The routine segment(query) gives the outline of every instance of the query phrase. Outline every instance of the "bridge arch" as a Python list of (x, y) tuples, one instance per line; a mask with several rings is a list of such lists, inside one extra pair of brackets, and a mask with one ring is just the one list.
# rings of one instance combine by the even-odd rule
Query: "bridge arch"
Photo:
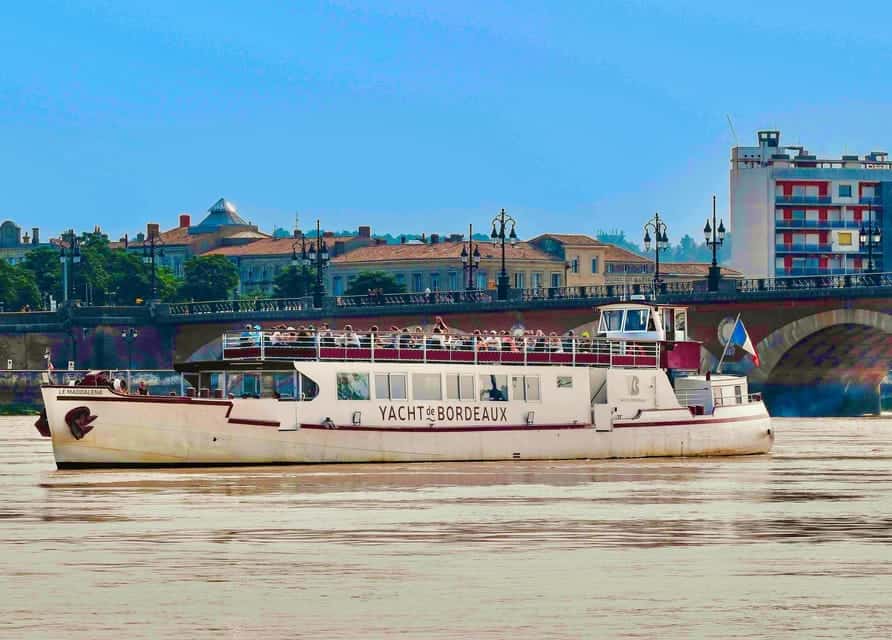
[(827, 311), (798, 319), (777, 329), (760, 341), (756, 346), (762, 366), (752, 369), (750, 376), (754, 382), (767, 382), (782, 359), (798, 344), (814, 334), (839, 325), (858, 325), (878, 330), (892, 335), (892, 314), (866, 309), (857, 309), (842, 308)]
[(881, 311), (849, 308), (825, 311), (790, 322), (771, 333), (756, 345), (762, 365), (749, 371), (751, 382), (765, 393), (766, 402), (774, 415), (812, 416), (855, 415), (878, 412), (880, 404), (880, 385), (892, 364), (892, 315)]

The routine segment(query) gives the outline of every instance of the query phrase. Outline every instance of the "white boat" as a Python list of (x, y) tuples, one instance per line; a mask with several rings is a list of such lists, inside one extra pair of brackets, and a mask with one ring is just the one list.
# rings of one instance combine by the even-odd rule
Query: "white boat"
[(681, 307), (632, 302), (604, 306), (595, 336), (475, 335), (447, 333), (357, 334), (350, 332), (247, 331), (222, 336), (222, 360), (181, 363), (186, 392), (175, 396), (130, 395), (97, 375), (74, 386), (44, 384), (45, 422), (58, 468), (133, 466), (574, 459), (755, 454), (769, 451), (774, 441), (769, 416), (760, 397), (749, 393), (744, 376), (698, 374), (701, 345), (686, 336), (687, 311)]

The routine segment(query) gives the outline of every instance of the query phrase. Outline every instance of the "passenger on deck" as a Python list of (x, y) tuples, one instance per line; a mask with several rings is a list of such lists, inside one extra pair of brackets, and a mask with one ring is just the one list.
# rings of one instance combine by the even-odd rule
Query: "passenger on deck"
[(550, 332), (548, 340), (548, 351), (555, 353), (563, 353), (562, 342), (560, 337), (554, 332)]
[(319, 337), (320, 343), (322, 347), (331, 347), (335, 345), (334, 338), (328, 322), (323, 322), (319, 330)]
[(541, 329), (537, 329), (534, 338), (533, 351), (538, 352), (545, 352), (547, 349), (547, 337)]

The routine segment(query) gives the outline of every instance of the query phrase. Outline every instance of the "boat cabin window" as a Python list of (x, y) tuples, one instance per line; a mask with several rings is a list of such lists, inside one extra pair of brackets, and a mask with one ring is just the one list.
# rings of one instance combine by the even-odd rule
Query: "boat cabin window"
[(318, 396), (319, 390), (318, 384), (310, 378), (298, 372), (298, 392), (300, 400), (305, 401), (312, 400)]
[(457, 400), (472, 401), (475, 399), (474, 388), (474, 377), (470, 374), (446, 374), (446, 396), (448, 400)]
[(540, 393), (539, 380), (538, 376), (512, 376), (512, 396), (513, 400), (540, 401)]
[(599, 333), (614, 332), (622, 331), (623, 315), (624, 311), (620, 309), (618, 310), (611, 310), (603, 311), (600, 318)]
[(381, 400), (387, 399), (394, 400), (408, 400), (407, 385), (407, 374), (399, 373), (379, 373), (375, 375), (375, 398)]
[(686, 316), (686, 310), (680, 310), (682, 309), (676, 311), (675, 316), (675, 340), (683, 341), (687, 339)]
[(442, 400), (441, 378), (440, 374), (424, 373), (417, 373), (412, 375), (413, 393), (414, 400)]
[(239, 372), (237, 373), (228, 373), (226, 377), (226, 395), (238, 398), (261, 398), (261, 389), (260, 374), (255, 372)]
[(479, 379), (480, 384), (479, 395), (481, 401), (508, 401), (508, 375), (499, 375), (491, 374), (489, 375), (481, 375)]
[(370, 400), (370, 391), (369, 374), (365, 373), (336, 373), (337, 387), (337, 400)]
[(649, 310), (643, 309), (628, 309), (626, 312), (625, 322), (623, 332), (644, 331), (647, 329), (649, 314)]

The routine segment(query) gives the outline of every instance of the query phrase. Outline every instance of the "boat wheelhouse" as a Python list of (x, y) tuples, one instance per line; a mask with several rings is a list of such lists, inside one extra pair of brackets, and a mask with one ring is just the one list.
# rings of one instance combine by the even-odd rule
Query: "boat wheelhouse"
[[(596, 331), (558, 336), (541, 332), (464, 333), (436, 331), (376, 332), (287, 330), (234, 332), (222, 335), (220, 360), (178, 364), (188, 385), (182, 397), (131, 396), (106, 388), (45, 386), (43, 391), (57, 462), (61, 467), (113, 464), (253, 464), (274, 463), (595, 458), (767, 452), (772, 440), (769, 419), (760, 397), (749, 394), (744, 377), (699, 375), (700, 345), (687, 337), (686, 308), (632, 302), (603, 306)], [(70, 424), (86, 415), (91, 418), (89, 433)]]

